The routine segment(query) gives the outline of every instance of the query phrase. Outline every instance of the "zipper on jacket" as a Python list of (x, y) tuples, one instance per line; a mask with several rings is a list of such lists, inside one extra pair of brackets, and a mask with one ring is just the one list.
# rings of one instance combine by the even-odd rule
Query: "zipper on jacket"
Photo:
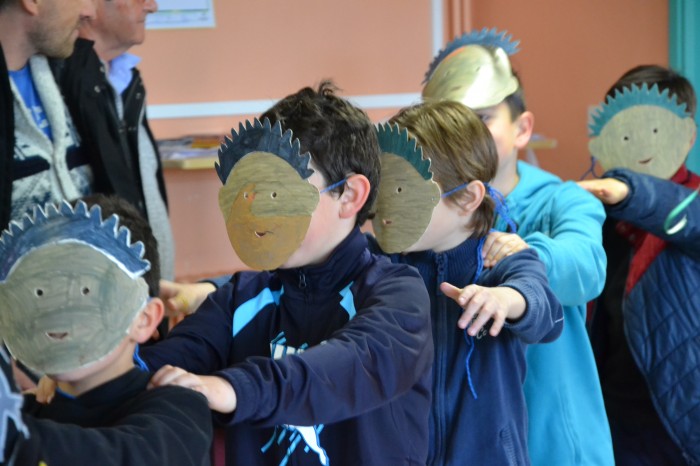
[(306, 277), (303, 271), (301, 269), (299, 272), (299, 281), (298, 285), (300, 289), (304, 290), (307, 286)]
[[(446, 345), (436, 345), (435, 350), (436, 359), (434, 365), (435, 374), (434, 407), (435, 436), (434, 440), (435, 448), (431, 464), (438, 465), (446, 464), (446, 453), (445, 449), (446, 441), (447, 423), (445, 414), (446, 392), (446, 355), (447, 349)], [(444, 280), (446, 267), (444, 254), (437, 254), (435, 258), (436, 266), (436, 287), (435, 294), (436, 298), (435, 321), (435, 341), (445, 341), (445, 331), (448, 319), (445, 302), (447, 298), (439, 289), (439, 284)]]

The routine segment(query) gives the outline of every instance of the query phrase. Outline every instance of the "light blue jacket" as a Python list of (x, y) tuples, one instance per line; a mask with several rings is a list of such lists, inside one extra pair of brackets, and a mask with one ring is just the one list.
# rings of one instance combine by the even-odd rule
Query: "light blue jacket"
[[(524, 387), (529, 419), (528, 447), (533, 465), (614, 465), (611, 437), (597, 371), (585, 324), (586, 314), (586, 303), (599, 295), (605, 282), (606, 257), (602, 244), (602, 226), (605, 216), (604, 208), (600, 202), (573, 182), (564, 182), (556, 176), (523, 162), (518, 162), (519, 183), (505, 199), (510, 215), (518, 227), (518, 234), (538, 253), (546, 268), (550, 285), (564, 308), (564, 331), (555, 342), (528, 346), (527, 352), (527, 373)], [(505, 231), (507, 225), (500, 217), (495, 225), (498, 230)]]

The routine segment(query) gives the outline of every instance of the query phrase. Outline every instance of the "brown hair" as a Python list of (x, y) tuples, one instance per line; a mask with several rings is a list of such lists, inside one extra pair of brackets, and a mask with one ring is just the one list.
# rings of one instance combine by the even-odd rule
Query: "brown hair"
[[(431, 159), (431, 169), (434, 179), (445, 193), (465, 183), (477, 180), (487, 182), (495, 177), (498, 166), (498, 156), (494, 141), (488, 128), (474, 112), (459, 102), (441, 101), (422, 103), (402, 110), (389, 121), (409, 131), (422, 147), (424, 156)], [(487, 195), (474, 213), (472, 226), (476, 236), (484, 236), (489, 232), (494, 218), (494, 201)], [(466, 190), (457, 190), (446, 198), (458, 204), (460, 200), (466, 199), (468, 195)]]

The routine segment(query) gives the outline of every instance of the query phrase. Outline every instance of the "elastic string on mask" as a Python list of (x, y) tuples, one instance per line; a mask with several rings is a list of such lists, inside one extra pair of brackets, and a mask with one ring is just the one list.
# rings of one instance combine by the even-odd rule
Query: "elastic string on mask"
[(510, 229), (512, 234), (517, 232), (517, 226), (510, 216), (509, 210), (505, 202), (503, 195), (496, 189), (492, 187), (489, 183), (485, 183), (486, 190), (489, 195), (494, 201), (495, 205), (495, 209), (499, 216), (506, 222)]
[[(478, 397), (474, 386), (470, 369), (470, 359), (476, 347), (475, 345), (474, 338), (468, 334), (466, 328), (463, 331), (468, 350), (465, 360), (465, 366), (467, 377), (469, 387), (474, 399), (478, 399)], [(479, 241), (477, 248), (477, 269), (472, 283), (476, 283), (483, 270), (483, 265), (482, 250), (487, 236), (483, 236)]]
[(580, 178), (580, 180), (584, 180), (588, 174), (590, 174), (595, 178), (601, 178), (601, 176), (596, 174), (595, 171), (595, 167), (597, 159), (595, 157), (591, 156), (591, 163), (589, 167)]
[(441, 197), (444, 198), (460, 190), (465, 188), (468, 184), (469, 183), (465, 183), (463, 184), (458, 186), (442, 194)]
[(347, 178), (344, 179), (330, 185), (323, 189), (318, 192), (321, 194), (323, 194), (336, 188), (344, 184), (347, 180)]

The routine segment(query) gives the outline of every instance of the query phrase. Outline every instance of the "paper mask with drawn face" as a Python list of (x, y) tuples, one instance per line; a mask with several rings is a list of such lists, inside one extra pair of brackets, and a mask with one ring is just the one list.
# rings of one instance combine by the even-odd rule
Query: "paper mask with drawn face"
[(589, 150), (593, 157), (597, 159), (604, 170), (623, 168), (664, 179), (670, 179), (683, 164), (691, 147), (695, 130), (695, 124), (692, 118), (685, 110), (685, 104), (678, 105), (675, 95), (670, 96), (667, 89), (660, 93), (656, 84), (649, 89), (646, 84), (640, 87), (633, 85), (622, 92), (617, 91), (614, 97), (609, 97), (593, 116), (589, 128), (590, 139)]
[(400, 130), (398, 125), (378, 125), (377, 134), (381, 152), (381, 176), (375, 208), (376, 212), (372, 222), (375, 238), (385, 253), (397, 253), (405, 251), (417, 242), (425, 232), (431, 220), (434, 208), (440, 202), (440, 188), (432, 179), (430, 168), (430, 161), (422, 158), (422, 150), (417, 144), (415, 139), (410, 138), (406, 129)]
[(150, 267), (150, 263), (143, 259), (144, 248), (141, 242), (130, 245), (130, 232), (124, 227), (118, 228), (118, 218), (113, 216), (103, 222), (99, 205), (90, 210), (80, 201), (74, 210), (65, 201), (58, 210), (55, 205), (48, 205), (45, 211), (35, 207), (34, 219), (26, 216), (21, 225), (13, 221), (0, 239), (0, 326), (3, 338), (11, 354), (32, 370), (42, 373), (58, 375), (88, 366), (106, 357), (123, 341), (133, 320), (148, 301), (148, 286), (142, 276)]
[(219, 205), (225, 221), (230, 242), (239, 257), (246, 265), (255, 270), (272, 270), (282, 266), (300, 246), (308, 230), (312, 214), (318, 204), (320, 197), (318, 189), (306, 180), (314, 172), (307, 167), (311, 159), (309, 154), (300, 155), (300, 145), (298, 140), (292, 141), (292, 132), (288, 130), (283, 134), (279, 121), (273, 127), (267, 118), (263, 123), (256, 119), (252, 125), (248, 120), (245, 127), (241, 123), (238, 133), (232, 130), (232, 137), (224, 142), (219, 151), (219, 164), (215, 166), (223, 185), (219, 192)]
[(428, 70), (422, 95), (424, 101), (437, 101), (446, 100), (460, 102), (473, 109), (482, 109), (496, 105), (518, 89), (519, 84), (511, 69), (509, 56), (517, 52), (518, 42), (513, 42), (512, 37), (505, 32), (499, 32), (495, 29), (489, 30), (485, 28), (480, 31), (472, 31), (457, 38), (451, 42), (435, 57)]

